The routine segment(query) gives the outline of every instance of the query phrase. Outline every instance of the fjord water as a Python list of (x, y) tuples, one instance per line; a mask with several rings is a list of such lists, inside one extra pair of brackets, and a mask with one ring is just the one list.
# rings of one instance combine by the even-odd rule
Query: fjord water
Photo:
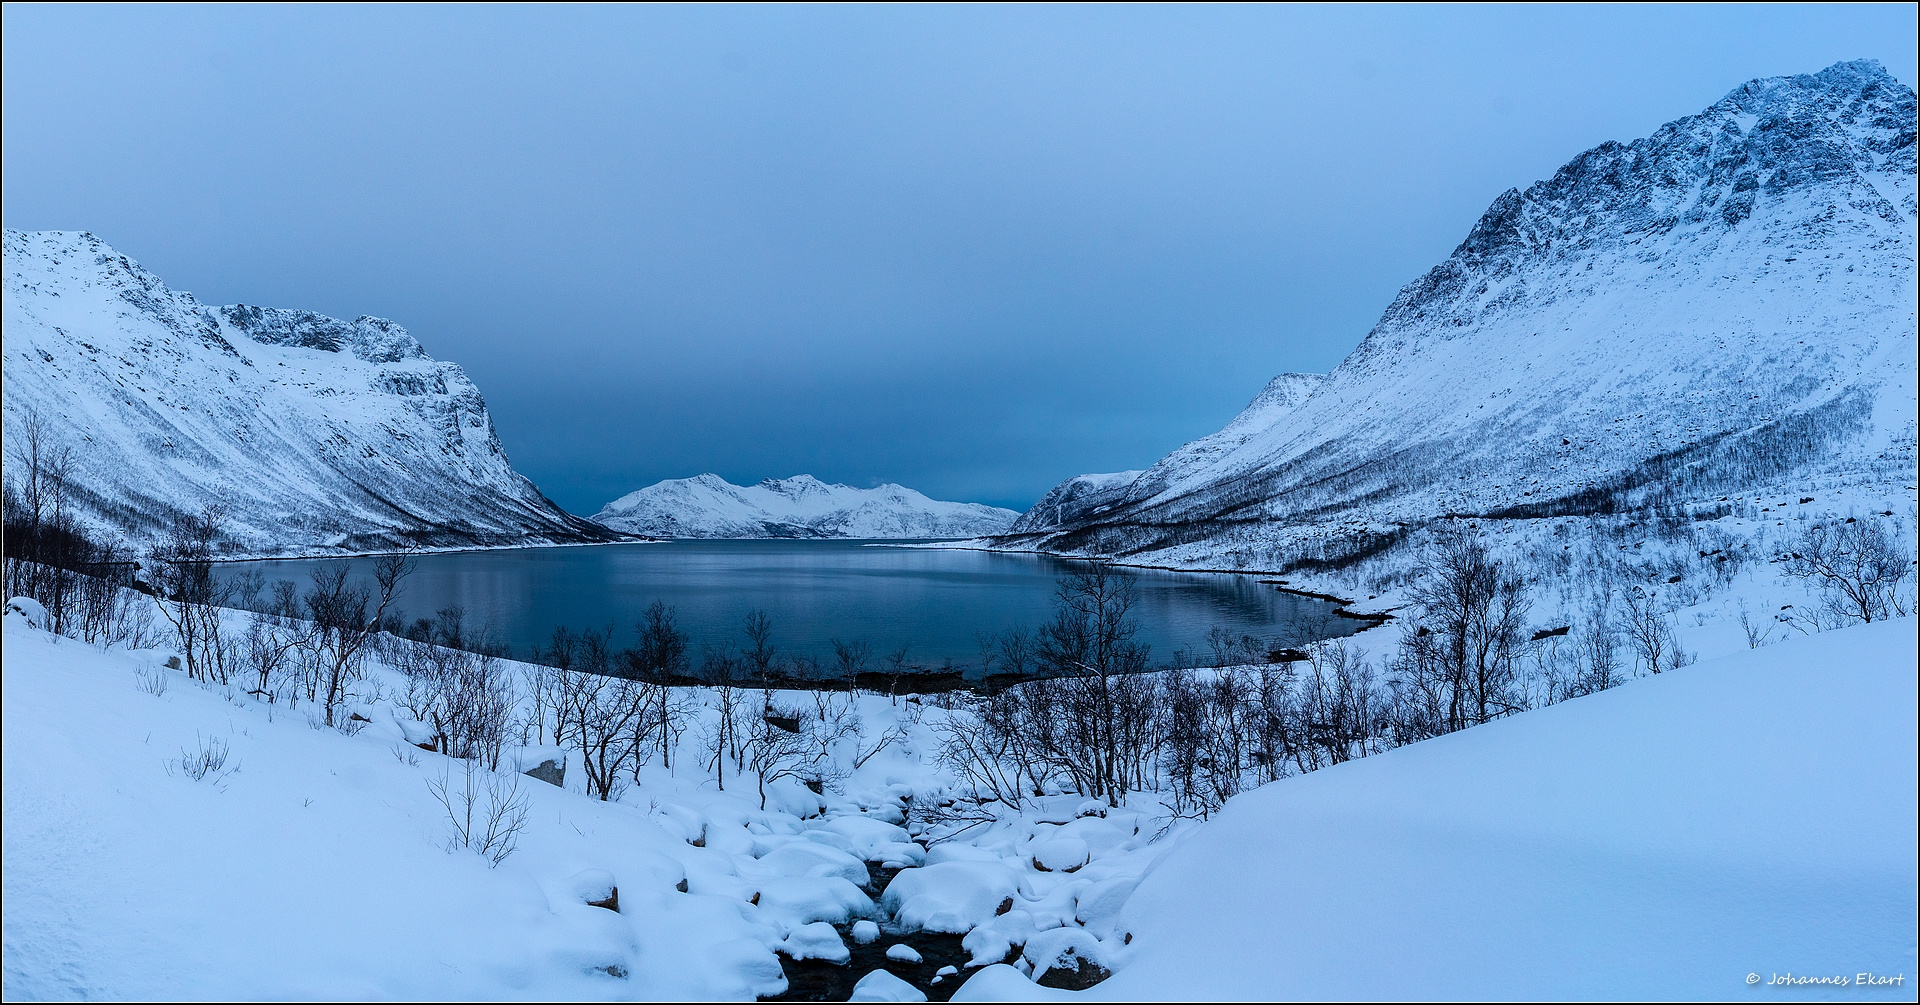
[[(1084, 562), (1034, 555), (890, 546), (899, 542), (726, 540), (422, 554), (397, 603), (409, 620), (452, 606), (465, 608), (468, 631), (483, 626), (521, 658), (547, 640), (555, 626), (614, 629), (616, 645), (631, 645), (643, 610), (656, 599), (673, 606), (697, 658), (701, 645), (740, 645), (744, 615), (756, 608), (769, 613), (780, 650), (832, 661), (832, 640), (869, 642), (876, 670), (883, 655), (905, 646), (909, 663), (934, 669), (950, 659), (954, 667), (978, 672), (977, 633), (1038, 626), (1052, 616), (1057, 581), (1090, 567)], [(1248, 575), (1127, 570), (1136, 580), (1141, 636), (1159, 663), (1183, 648), (1197, 656), (1206, 651), (1206, 635), (1215, 625), (1287, 646), (1352, 633), (1356, 622), (1335, 617), (1332, 603), (1282, 592)], [(222, 574), (232, 578), (259, 569), (267, 583), (290, 578), (304, 589), (313, 570), (342, 560), (280, 560), (226, 564)], [(349, 560), (354, 576), (371, 578), (372, 559)]]

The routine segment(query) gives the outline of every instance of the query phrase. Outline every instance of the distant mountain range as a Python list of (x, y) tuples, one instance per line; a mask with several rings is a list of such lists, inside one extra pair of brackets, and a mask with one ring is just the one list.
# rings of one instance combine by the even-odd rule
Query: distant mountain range
[(769, 479), (748, 487), (734, 485), (711, 473), (691, 478), (662, 481), (610, 502), (591, 519), (623, 533), (666, 538), (831, 538), (854, 539), (967, 538), (1004, 533), (1019, 515), (1014, 511), (980, 504), (937, 501), (893, 483), (867, 489), (824, 483), (806, 474), (784, 479)]
[(562, 511), (509, 465), (479, 391), (456, 364), (433, 360), (401, 326), (373, 316), (345, 322), (306, 311), (200, 304), (88, 233), (6, 231), (4, 238), (4, 407), (9, 445), (29, 415), (39, 415), (52, 446), (70, 448), (74, 462), (72, 502), (82, 523), (134, 547), (150, 543), (179, 515), (220, 503), (235, 554), (260, 556), (379, 550), (403, 544), (448, 547), (607, 541), (623, 536)]
[(1391, 547), (1412, 528), (1448, 516), (1500, 521), (1629, 512), (1697, 513), (1733, 492), (1814, 484), (1882, 487), (1889, 498), (1911, 497), (1916, 455), (1916, 94), (1871, 60), (1837, 64), (1817, 74), (1752, 80), (1708, 108), (1631, 143), (1606, 142), (1573, 159), (1549, 179), (1499, 196), (1449, 258), (1403, 289), (1355, 351), (1328, 376), (1282, 375), (1223, 431), (1185, 446), (1143, 472), (1069, 478), (1020, 519), (1000, 545), (1175, 566), (1275, 570), (1340, 564)]

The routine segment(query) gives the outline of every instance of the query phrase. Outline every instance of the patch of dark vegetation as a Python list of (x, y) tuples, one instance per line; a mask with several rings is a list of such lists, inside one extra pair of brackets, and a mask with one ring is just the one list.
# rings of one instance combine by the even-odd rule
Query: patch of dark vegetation
[[(1287, 562), (1277, 571), (1283, 575), (1297, 572), (1326, 573), (1347, 569), (1367, 559), (1381, 554), (1401, 544), (1409, 537), (1409, 528), (1397, 527), (1385, 533), (1362, 531), (1344, 535), (1317, 548), (1318, 554), (1304, 555)], [(1351, 616), (1342, 611), (1335, 613)]]

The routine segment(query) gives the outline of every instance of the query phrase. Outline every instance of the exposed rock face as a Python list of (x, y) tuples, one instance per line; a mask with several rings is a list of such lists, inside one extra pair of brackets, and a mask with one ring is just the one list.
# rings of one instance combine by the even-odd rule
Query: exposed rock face
[(274, 555), (376, 550), (404, 543), (446, 547), (610, 540), (619, 535), (563, 512), (509, 466), (479, 391), (456, 364), (434, 360), (397, 323), (368, 316), (348, 323), (306, 311), (199, 304), (88, 233), (5, 232), (5, 409), (9, 444), (28, 414), (38, 414), (55, 446), (71, 448), (76, 465), (74, 502), (82, 521), (137, 548), (164, 531), (176, 514), (222, 504), (236, 554)]
[(1753, 80), (1704, 111), (1630, 143), (1607, 142), (1577, 157), (1549, 179), (1498, 197), (1450, 258), (1402, 290), (1358, 348), (1326, 378), (1278, 382), (1226, 430), (1182, 448), (1124, 486), (1084, 477), (1064, 484), (1023, 518), (1007, 545), (1183, 565), (1283, 569), (1304, 558), (1377, 548), (1402, 528), (1449, 514), (1499, 518), (1611, 512), (1661, 503), (1683, 505), (1786, 481), (1910, 483), (1915, 458), (1916, 200), (1915, 94), (1873, 62), (1848, 62), (1813, 75)]
[(704, 474), (693, 478), (662, 481), (608, 503), (593, 519), (621, 532), (667, 538), (835, 538), (854, 539), (969, 538), (1005, 532), (1018, 515), (1010, 510), (978, 504), (937, 501), (893, 483), (868, 490), (823, 483), (808, 475), (766, 480), (749, 487), (732, 485), (714, 474)]

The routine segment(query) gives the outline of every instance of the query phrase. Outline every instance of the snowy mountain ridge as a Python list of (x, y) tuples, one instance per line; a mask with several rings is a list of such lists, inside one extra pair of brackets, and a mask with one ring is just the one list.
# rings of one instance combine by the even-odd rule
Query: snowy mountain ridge
[(433, 360), (399, 324), (373, 316), (346, 322), (307, 311), (199, 304), (89, 233), (6, 231), (4, 407), (10, 445), (28, 415), (38, 415), (54, 448), (70, 448), (76, 465), (72, 502), (82, 522), (138, 548), (163, 532), (175, 515), (222, 504), (234, 554), (261, 556), (378, 550), (406, 542), (432, 548), (613, 540), (620, 536), (562, 511), (510, 467), (479, 391), (457, 364)]
[(1705, 110), (1630, 143), (1606, 142), (1573, 159), (1550, 179), (1500, 195), (1448, 259), (1403, 289), (1355, 351), (1325, 379), (1297, 383), (1298, 398), (1266, 393), (1226, 430), (1177, 450), (1127, 485), (1069, 479), (1023, 519), (1002, 545), (1163, 565), (1278, 570), (1341, 563), (1391, 547), (1413, 528), (1446, 516), (1509, 520), (1715, 505), (1727, 496), (1782, 486), (1881, 486), (1891, 498), (1909, 497), (1915, 454), (1915, 94), (1871, 60), (1837, 64), (1817, 74), (1752, 80)]
[(742, 487), (709, 473), (690, 478), (665, 480), (611, 501), (591, 518), (619, 532), (666, 538), (825, 538), (858, 539), (967, 538), (1004, 532), (1018, 515), (1013, 511), (981, 504), (937, 501), (895, 483), (867, 489), (824, 483), (806, 474)]

